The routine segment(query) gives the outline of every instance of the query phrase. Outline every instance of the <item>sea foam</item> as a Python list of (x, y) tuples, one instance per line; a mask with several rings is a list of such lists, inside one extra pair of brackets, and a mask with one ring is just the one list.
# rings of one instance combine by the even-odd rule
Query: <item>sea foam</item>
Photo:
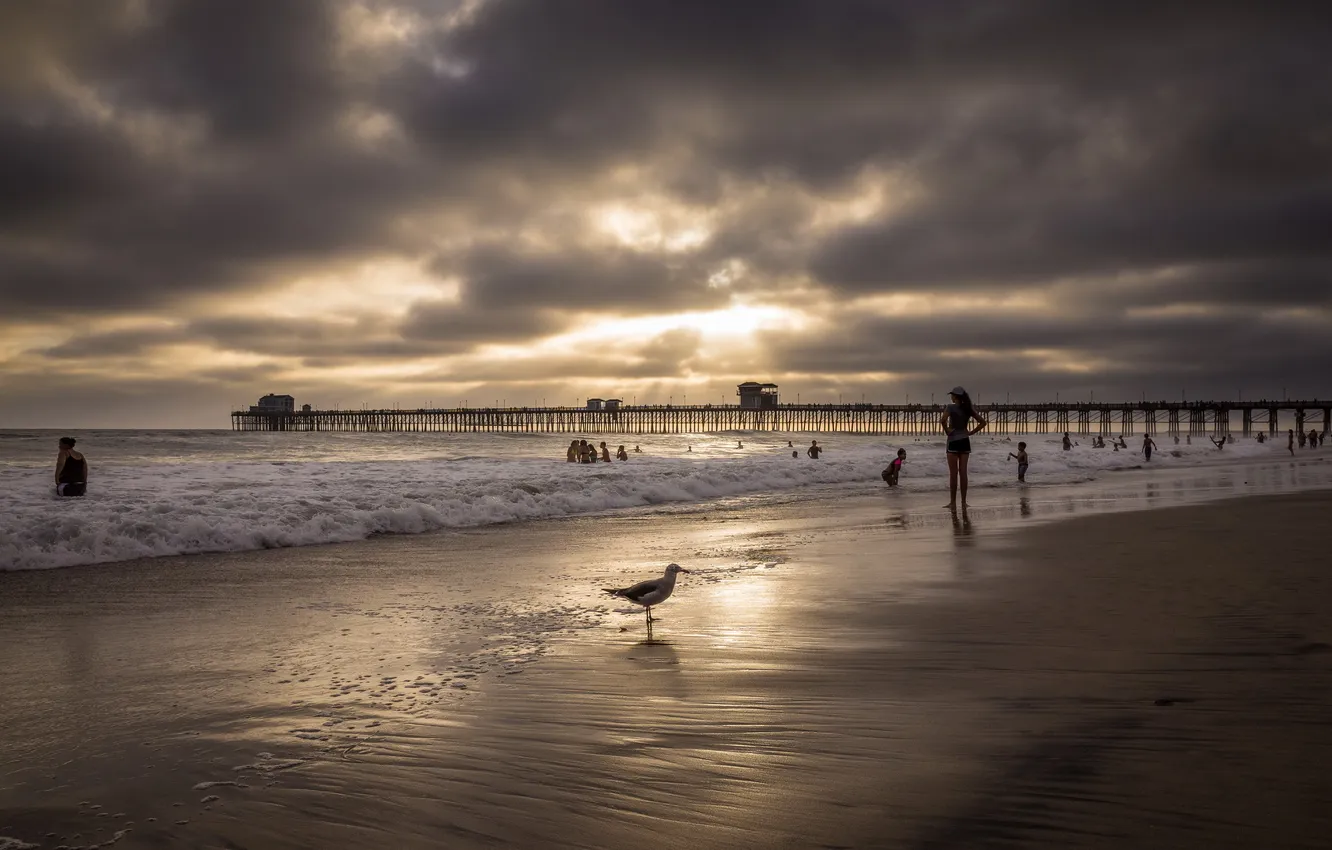
[[(900, 485), (909, 489), (946, 487), (947, 470), (940, 443), (909, 438), (828, 436), (826, 454), (815, 462), (768, 434), (738, 435), (749, 447), (731, 451), (737, 436), (718, 437), (689, 455), (676, 448), (669, 456), (632, 454), (630, 462), (588, 465), (564, 463), (558, 437), (548, 438), (559, 460), (528, 457), (421, 458), (410, 460), (226, 461), (159, 463), (95, 464), (87, 497), (60, 501), (51, 494), (50, 469), (29, 464), (0, 464), (0, 570), (41, 569), (169, 555), (252, 550), (360, 540), (376, 534), (409, 534), (482, 525), (593, 514), (611, 510), (697, 503), (717, 498), (817, 490), (838, 485), (882, 486), (879, 473), (900, 446), (910, 452)], [(1032, 484), (1077, 482), (1145, 464), (1139, 452), (1081, 448), (1061, 452), (1056, 435), (1028, 436)], [(1163, 436), (1153, 468), (1284, 456), (1284, 447), (1244, 440), (1227, 447), (1223, 456), (1209, 445), (1175, 446)], [(1006, 458), (1019, 439), (976, 438), (970, 467), (972, 487), (1014, 486), (1014, 464)]]

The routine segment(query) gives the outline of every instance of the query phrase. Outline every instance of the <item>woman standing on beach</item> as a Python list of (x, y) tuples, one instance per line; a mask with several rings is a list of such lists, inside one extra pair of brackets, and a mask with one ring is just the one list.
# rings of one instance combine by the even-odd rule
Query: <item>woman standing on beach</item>
[[(988, 423), (974, 409), (968, 394), (962, 386), (956, 386), (950, 393), (951, 402), (945, 409), (940, 422), (941, 428), (947, 436), (947, 459), (949, 471), (950, 501), (946, 507), (956, 509), (959, 481), (961, 489), (962, 507), (967, 507), (967, 467), (971, 447), (969, 437), (985, 428)], [(973, 418), (977, 424), (976, 428), (967, 430)]]

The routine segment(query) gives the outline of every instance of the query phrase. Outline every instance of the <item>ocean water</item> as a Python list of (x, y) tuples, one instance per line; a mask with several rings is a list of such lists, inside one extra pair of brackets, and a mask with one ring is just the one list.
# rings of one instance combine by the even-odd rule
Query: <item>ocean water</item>
[[(712, 501), (810, 498), (883, 488), (880, 473), (900, 447), (909, 451), (900, 486), (908, 490), (947, 489), (943, 442), (927, 438), (759, 432), (634, 437), (627, 443), (630, 461), (590, 465), (565, 463), (570, 435), (510, 434), (374, 434), (95, 430), (76, 433), (90, 467), (88, 496), (80, 499), (57, 499), (52, 489), (58, 431), (0, 431), (0, 570), (44, 569), (148, 557), (346, 542), (380, 534), (414, 534), (446, 529), (623, 511), (685, 510)], [(969, 474), (972, 488), (1016, 488), (1015, 465), (1005, 457), (1025, 438), (1031, 458), (1029, 486), (1087, 482), (1144, 464), (1138, 436), (1127, 451), (1088, 448), (1089, 438), (1071, 452), (1061, 451), (1059, 434), (974, 438)], [(1221, 453), (1200, 436), (1189, 446), (1163, 434), (1151, 466), (1166, 469), (1288, 457), (1283, 441), (1263, 443), (1239, 437)], [(804, 450), (815, 436), (826, 451), (817, 462), (806, 457)], [(611, 453), (627, 436), (607, 435)]]

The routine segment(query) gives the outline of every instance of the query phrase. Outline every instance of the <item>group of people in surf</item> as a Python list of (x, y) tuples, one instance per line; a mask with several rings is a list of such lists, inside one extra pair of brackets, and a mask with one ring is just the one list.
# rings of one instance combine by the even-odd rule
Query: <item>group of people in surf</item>
[[(600, 442), (599, 447), (585, 439), (572, 440), (566, 454), (566, 461), (572, 463), (587, 463), (608, 462), (612, 461), (611, 453), (605, 441)], [(620, 445), (615, 454), (614, 460), (625, 461), (629, 460), (629, 455), (624, 445)], [(641, 453), (641, 448), (636, 445), (634, 449), (634, 453)]]
[(1293, 457), (1297, 440), (1299, 448), (1303, 449), (1307, 447), (1311, 449), (1317, 448), (1322, 445), (1327, 432), (1320, 433), (1315, 429), (1310, 429), (1307, 435), (1301, 430), (1298, 434), (1294, 429), (1289, 429), (1289, 433), (1288, 450)]

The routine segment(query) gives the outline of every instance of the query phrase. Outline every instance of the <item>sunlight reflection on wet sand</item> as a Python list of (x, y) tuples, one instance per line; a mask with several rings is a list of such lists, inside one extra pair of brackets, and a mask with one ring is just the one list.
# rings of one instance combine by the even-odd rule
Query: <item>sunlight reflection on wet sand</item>
[[(928, 833), (970, 791), (993, 779), (992, 754), (1057, 731), (1085, 699), (1110, 700), (1104, 671), (1146, 665), (1139, 648), (1089, 645), (1058, 612), (1035, 607), (1013, 624), (984, 601), (996, 578), (1015, 569), (1006, 530), (1078, 512), (1106, 529), (1120, 526), (1114, 512), (1320, 483), (1321, 470), (1213, 470), (1176, 483), (1125, 477), (1097, 489), (1049, 488), (993, 495), (956, 517), (932, 507), (938, 494), (903, 494), (654, 517), (609, 517), (265, 553), (178, 559), (9, 577), (0, 645), (13, 682), (0, 715), (10, 739), (0, 799), (6, 824), (90, 840), (132, 820), (136, 836), (168, 848), (233, 843), (274, 848), (320, 845), (622, 847), (651, 836), (662, 847), (766, 847), (873, 833), (885, 841)], [(652, 575), (669, 559), (691, 566), (648, 636), (640, 613), (603, 601), (596, 588)], [(1022, 699), (1050, 709), (1012, 712)], [(1107, 726), (1104, 741), (1131, 733)]]

